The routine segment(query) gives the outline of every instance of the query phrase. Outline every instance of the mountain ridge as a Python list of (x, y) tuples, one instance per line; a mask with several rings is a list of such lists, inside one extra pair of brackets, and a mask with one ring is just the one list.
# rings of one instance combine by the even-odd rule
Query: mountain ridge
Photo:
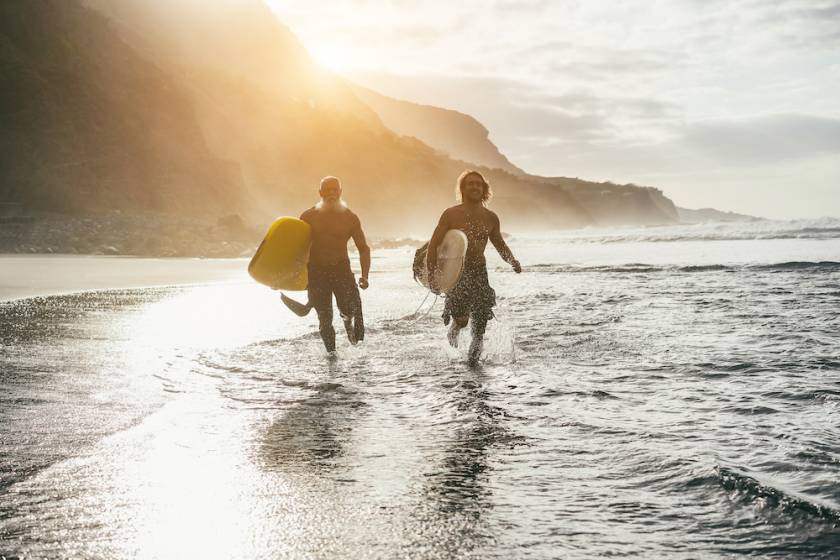
[(690, 209), (679, 207), (677, 209), (680, 220), (683, 223), (727, 222), (751, 222), (763, 220), (765, 218), (727, 211), (722, 211), (712, 208)]
[[(296, 214), (316, 201), (318, 180), (327, 173), (340, 176), (351, 205), (363, 218), (370, 233), (381, 236), (425, 235), (431, 231), (442, 209), (453, 204), (456, 177), (466, 168), (480, 169), (494, 186), (493, 206), (508, 229), (535, 230), (624, 223), (675, 223), (674, 204), (657, 189), (627, 185), (597, 184), (576, 179), (540, 177), (493, 166), (493, 157), (506, 159), (489, 140), (485, 126), (466, 114), (394, 100), (399, 105), (453, 117), (492, 158), (475, 162), (444, 155), (446, 149), (426, 143), (409, 129), (393, 131), (375, 110), (358, 98), (353, 85), (317, 66), (281, 22), (261, 20), (273, 15), (261, 1), (226, 1), (209, 5), (193, 0), (178, 3), (180, 9), (198, 10), (195, 28), (183, 27), (189, 13), (157, 13), (168, 5), (164, 1), (42, 0), (38, 3), (3, 3), (4, 22), (0, 39), (0, 56), (12, 87), (3, 90), (9, 112), (0, 124), (6, 152), (0, 203), (14, 203), (25, 211), (102, 212), (156, 212), (215, 223), (221, 216), (240, 214), (247, 229), (280, 214)], [(255, 45), (270, 45), (262, 59), (258, 54), (240, 67), (234, 64)], [(75, 158), (88, 161), (80, 172), (57, 167)], [(28, 48), (47, 55), (20, 58)], [(219, 14), (205, 13), (216, 5), (223, 5)], [(156, 241), (148, 242), (144, 251), (153, 251)], [(185, 48), (183, 34), (193, 43)], [(137, 232), (150, 238), (160, 234)]]
[[(126, 46), (112, 40), (106, 19), (71, 2), (42, 0), (38, 3), (20, 2), (0, 4), (0, 54), (8, 85), (0, 91), (4, 110), (0, 125), (4, 161), (0, 195), (8, 202), (20, 202), (40, 210), (124, 209), (187, 210), (181, 199), (194, 198), (193, 206), (206, 202), (215, 212), (225, 209), (240, 210), (243, 204), (238, 166), (209, 152), (188, 103), (170, 78)], [(140, 120), (134, 108), (148, 107)]]
[(436, 148), (454, 159), (472, 162), (490, 168), (498, 168), (516, 175), (526, 175), (524, 171), (513, 164), (508, 159), (489, 138), (489, 130), (474, 117), (454, 110), (402, 100), (387, 96), (360, 85), (352, 84), (351, 89), (377, 113), (383, 124), (399, 134), (413, 136), (427, 144)]

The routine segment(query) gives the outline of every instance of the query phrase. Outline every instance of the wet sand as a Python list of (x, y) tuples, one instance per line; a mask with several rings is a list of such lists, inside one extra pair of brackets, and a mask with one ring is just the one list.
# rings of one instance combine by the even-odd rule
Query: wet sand
[(168, 286), (243, 281), (247, 280), (247, 259), (144, 258), (62, 255), (0, 255), (0, 302), (23, 298), (74, 293), (86, 291)]

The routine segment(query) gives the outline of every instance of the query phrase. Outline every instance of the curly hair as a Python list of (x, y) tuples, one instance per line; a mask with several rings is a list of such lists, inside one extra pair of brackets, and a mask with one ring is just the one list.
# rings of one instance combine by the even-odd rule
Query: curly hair
[(466, 178), (471, 175), (475, 175), (479, 177), (483, 183), (483, 187), (482, 204), (486, 205), (493, 195), (492, 189), (489, 183), (481, 173), (475, 170), (468, 169), (459, 176), (456, 182), (456, 201), (460, 203), (463, 202), (463, 191)]

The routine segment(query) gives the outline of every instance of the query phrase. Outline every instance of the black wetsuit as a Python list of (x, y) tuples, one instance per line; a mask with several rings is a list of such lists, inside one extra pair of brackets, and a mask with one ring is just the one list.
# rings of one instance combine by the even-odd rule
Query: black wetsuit
[[(348, 335), (360, 342), (364, 337), (364, 327), (361, 298), (346, 252), (346, 244), (355, 231), (361, 229), (358, 217), (348, 209), (340, 213), (330, 212), (321, 212), (313, 208), (305, 212), (300, 218), (312, 226), (312, 242), (308, 267), (308, 303), (316, 310), (319, 321), (319, 331), (327, 351), (335, 351), (335, 331), (332, 325), (333, 315), (332, 299), (334, 294), (338, 309), (348, 329)], [(340, 255), (324, 250), (325, 247), (332, 247), (342, 244), (344, 254)]]
[(308, 295), (309, 303), (316, 311), (318, 316), (320, 334), (327, 350), (331, 351), (335, 350), (335, 331), (332, 325), (333, 316), (332, 297), (335, 296), (336, 305), (343, 320), (351, 319), (353, 332), (356, 341), (364, 340), (364, 326), (360, 294), (348, 260), (328, 265), (309, 264), (308, 269), (309, 280), (308, 287)]

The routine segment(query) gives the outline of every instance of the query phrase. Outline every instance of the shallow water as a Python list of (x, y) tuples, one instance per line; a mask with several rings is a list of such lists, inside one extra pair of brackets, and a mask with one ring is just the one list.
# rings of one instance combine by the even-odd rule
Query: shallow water
[(364, 295), (369, 336), (359, 348), (342, 343), (335, 361), (323, 354), (313, 318), (297, 320), (270, 291), (243, 280), (236, 284), (104, 291), (0, 303), (2, 378), (0, 396), (0, 556), (119, 558), (239, 557), (588, 558), (609, 554), (650, 558), (729, 558), (744, 555), (786, 558), (835, 558), (840, 544), (840, 240), (830, 232), (810, 237), (748, 238), (733, 228), (729, 239), (703, 240), (675, 228), (641, 241), (632, 230), (606, 244), (590, 231), (540, 240), (515, 237), (509, 242), (527, 270), (516, 276), (492, 258), (490, 278), (500, 298), (496, 321), (490, 323), (484, 361), (477, 370), (467, 369), (463, 354), (446, 346), (439, 310), (410, 279), (410, 251), (394, 250), (376, 254), (370, 288)]

